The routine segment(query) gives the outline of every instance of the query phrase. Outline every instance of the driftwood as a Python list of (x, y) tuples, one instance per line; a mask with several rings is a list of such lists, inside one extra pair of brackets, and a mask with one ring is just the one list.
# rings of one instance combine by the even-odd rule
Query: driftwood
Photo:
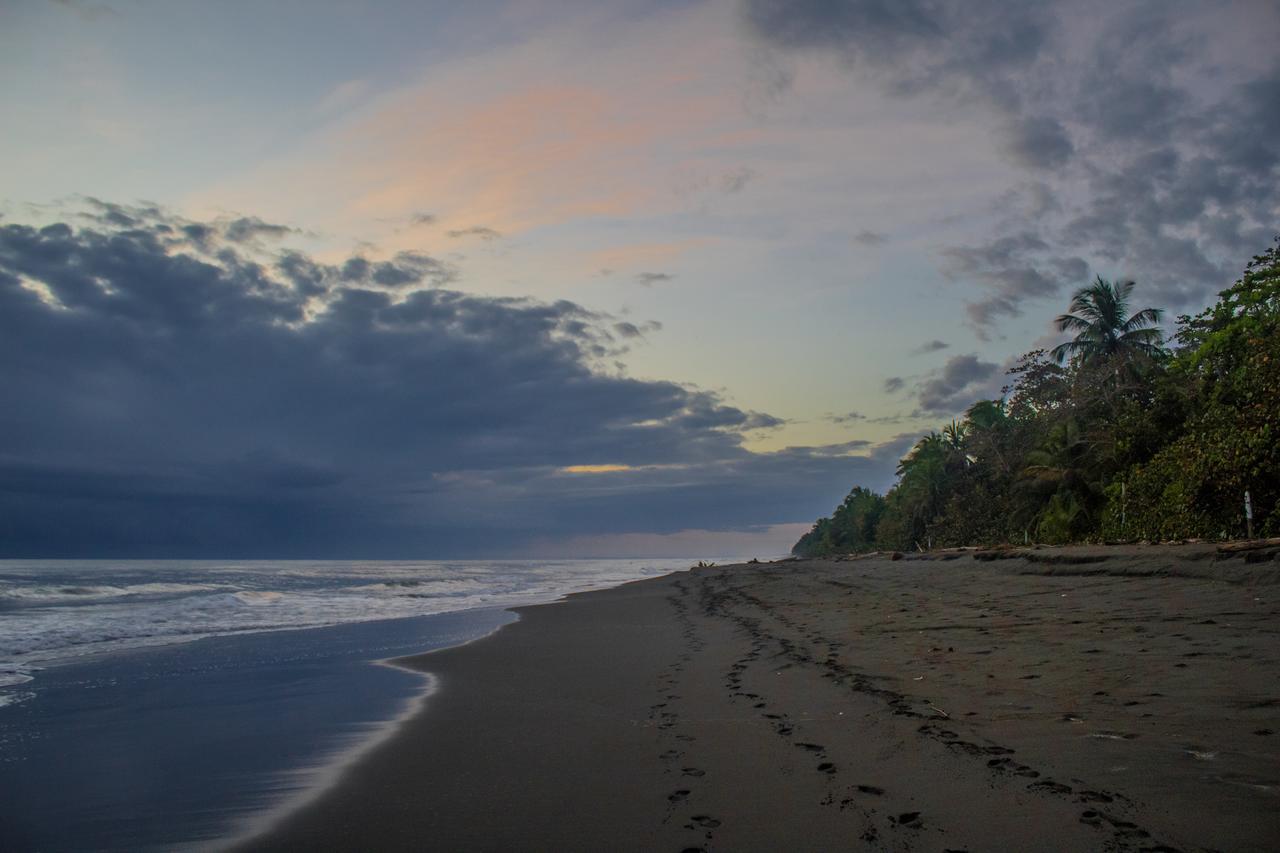
[(1274, 537), (1270, 538), (1246, 540), (1226, 543), (1219, 545), (1217, 549), (1219, 553), (1224, 553), (1228, 554), (1246, 552), (1260, 549), (1280, 546), (1280, 537)]

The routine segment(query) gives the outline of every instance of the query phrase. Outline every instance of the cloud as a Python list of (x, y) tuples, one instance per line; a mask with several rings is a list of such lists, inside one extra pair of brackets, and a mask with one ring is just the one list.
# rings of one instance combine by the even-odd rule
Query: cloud
[(466, 228), (446, 231), (447, 236), (455, 239), (473, 236), (485, 241), (490, 241), (498, 239), (502, 236), (499, 232), (491, 228), (484, 226), (472, 226)]
[(886, 393), (894, 393), (902, 389), (905, 385), (905, 378), (894, 376), (886, 379), (883, 384), (883, 388)]
[(619, 336), (625, 339), (633, 339), (642, 338), (648, 333), (652, 331), (660, 331), (663, 327), (662, 323), (658, 321), (649, 321), (640, 325), (627, 321), (621, 321), (613, 324), (612, 328)]
[(438, 220), (438, 215), (427, 212), (412, 212), (409, 217), (410, 224), (418, 226), (434, 225)]
[(266, 222), (256, 217), (240, 217), (231, 221), (224, 226), (223, 233), (226, 239), (236, 243), (244, 243), (262, 237), (279, 240), (294, 230), (286, 226)]
[(949, 344), (940, 340), (935, 339), (922, 344), (911, 351), (911, 355), (918, 355), (927, 354), (940, 351), (949, 348)]
[[(810, 520), (858, 481), (883, 483), (893, 466), (872, 456), (844, 456), (855, 445), (753, 454), (742, 447), (743, 433), (781, 426), (781, 418), (728, 405), (712, 392), (606, 374), (593, 366), (620, 332), (608, 319), (570, 302), (481, 297), (433, 286), (430, 258), (403, 252), (387, 262), (359, 257), (331, 265), (294, 250), (221, 242), (219, 227), (157, 213), (149, 223), (31, 226), (5, 221), (0, 230), (0, 385), (9, 413), (0, 423), (0, 512), (8, 555), (393, 556), (511, 552), (535, 538), (760, 525)], [(615, 473), (566, 478), (564, 468), (619, 465)], [(218, 249), (207, 253), (186, 235), (198, 225)]]
[(826, 420), (838, 424), (845, 424), (863, 421), (867, 419), (865, 415), (856, 411), (852, 411), (842, 414), (831, 414), (826, 416)]
[(976, 400), (990, 395), (990, 380), (999, 375), (999, 365), (981, 360), (975, 355), (958, 355), (950, 358), (940, 370), (935, 371), (924, 381), (918, 385), (915, 391), (921, 411), (930, 414), (949, 414), (963, 410)]
[(73, 11), (85, 21), (94, 22), (120, 15), (116, 10), (104, 4), (99, 3), (83, 2), (79, 0), (53, 0), (57, 4)]
[(811, 522), (796, 522), (739, 530), (713, 530), (691, 529), (665, 534), (633, 533), (599, 536), (575, 536), (567, 540), (534, 542), (529, 549), (529, 556), (548, 557), (607, 558), (613, 557), (728, 558), (742, 559), (752, 557), (767, 558), (787, 555), (795, 542), (811, 528)]
[(1063, 124), (1055, 119), (1042, 116), (1025, 116), (1014, 121), (1007, 130), (1005, 144), (1010, 155), (1021, 165), (1038, 169), (1050, 169), (1063, 166), (1075, 151), (1074, 147)]
[(161, 214), (159, 208), (151, 204), (133, 205), (126, 205), (108, 202), (92, 197), (86, 197), (85, 201), (89, 208), (87, 212), (81, 213), (82, 217), (108, 226), (121, 227), (130, 227), (155, 218)]
[(1023, 231), (975, 245), (951, 247), (943, 250), (944, 272), (953, 279), (979, 279), (987, 285), (988, 295), (968, 305), (967, 310), (971, 324), (982, 338), (999, 318), (1021, 316), (1023, 302), (1029, 299), (1044, 299), (1057, 295), (1065, 285), (1083, 282), (1089, 274), (1089, 265), (1081, 258), (1052, 255), (1049, 244), (1032, 231)]
[(834, 3), (827, 0), (746, 0), (740, 5), (748, 30), (767, 43), (786, 49), (832, 51), (853, 69), (874, 72), (890, 91), (906, 94), (965, 86), (989, 95), (1001, 95), (1009, 79), (1033, 63), (1049, 39), (1053, 28), (1052, 12), (1043, 5), (1008, 1), (940, 2), (933, 0), (848, 0)]
[(644, 286), (650, 286), (656, 283), (660, 283), (670, 281), (676, 277), (672, 274), (661, 272), (641, 272), (636, 275), (636, 279)]
[(1280, 212), (1273, 190), (1280, 178), (1280, 64), (1263, 49), (1264, 33), (1280, 32), (1280, 6), (1251, 0), (1112, 4), (1073, 0), (1050, 4), (1003, 0), (848, 0), (844, 2), (745, 0), (739, 6), (748, 34), (773, 52), (835, 56), (853, 77), (876, 85), (889, 98), (929, 99), (986, 114), (995, 146), (1012, 164), (1036, 177), (1012, 192), (1029, 217), (1002, 216), (984, 234), (941, 250), (941, 264), (954, 278), (981, 291), (968, 307), (970, 322), (985, 337), (999, 320), (1020, 316), (1027, 301), (1061, 298), (1091, 272), (1134, 277), (1151, 302), (1175, 308), (1200, 304), (1233, 276), (1242, 259), (1267, 243)]
[[(406, 288), (425, 283), (437, 287), (449, 284), (456, 280), (458, 273), (454, 266), (419, 252), (404, 251), (398, 253), (389, 261), (372, 262), (362, 257), (356, 256), (347, 259), (340, 268), (332, 271), (347, 285), (378, 285), (390, 288)], [(300, 256), (288, 253), (287, 257), (291, 266), (302, 267)]]
[(721, 179), (721, 188), (724, 193), (729, 194), (735, 194), (741, 192), (746, 186), (756, 175), (754, 171), (746, 167), (745, 166), (726, 174)]
[(875, 247), (883, 245), (888, 242), (889, 237), (885, 234), (868, 230), (863, 230), (853, 236), (853, 241), (858, 244), (865, 247)]
[(852, 455), (859, 452), (864, 451), (873, 446), (873, 442), (866, 440), (856, 439), (849, 441), (827, 445), (813, 446), (787, 447), (781, 452), (785, 454), (794, 454), (815, 457), (840, 457)]
[(637, 325), (626, 321), (615, 323), (613, 327), (615, 331), (624, 338), (637, 338), (642, 336), (643, 334)]

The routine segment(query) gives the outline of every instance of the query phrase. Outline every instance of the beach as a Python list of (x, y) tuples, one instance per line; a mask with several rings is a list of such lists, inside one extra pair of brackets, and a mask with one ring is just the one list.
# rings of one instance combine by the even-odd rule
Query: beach
[(1280, 843), (1280, 574), (1273, 548), (1226, 555), (1203, 545), (970, 551), (833, 561), (809, 560), (699, 568), (518, 610), (520, 620), (477, 642), (395, 662), (433, 675), (437, 688), (424, 708), (314, 800), (238, 850), (1198, 850), (1272, 850)]
[(13, 851), (206, 849), (256, 831), (341, 776), (342, 770), (399, 728), (429, 695), (433, 679), (380, 661), (468, 643), (517, 618), (506, 607), (556, 600), (568, 592), (603, 588), (685, 567), (689, 560), (658, 561), (0, 561), (0, 850)]

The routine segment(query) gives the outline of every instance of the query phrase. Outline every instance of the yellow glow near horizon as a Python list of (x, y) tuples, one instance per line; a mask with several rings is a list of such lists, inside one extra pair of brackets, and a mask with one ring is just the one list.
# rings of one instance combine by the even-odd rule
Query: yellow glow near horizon
[(618, 472), (632, 470), (632, 466), (621, 464), (589, 464), (587, 465), (576, 465), (563, 467), (559, 469), (561, 473), (574, 474), (590, 474)]

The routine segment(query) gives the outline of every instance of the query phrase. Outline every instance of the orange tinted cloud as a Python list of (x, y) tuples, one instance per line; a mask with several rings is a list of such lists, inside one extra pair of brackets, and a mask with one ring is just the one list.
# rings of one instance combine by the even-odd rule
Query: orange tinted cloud
[(592, 271), (599, 270), (629, 270), (641, 267), (661, 265), (665, 262), (674, 260), (687, 251), (712, 243), (711, 238), (689, 238), (676, 241), (636, 243), (609, 247), (591, 252), (586, 257), (587, 268)]
[[(584, 219), (661, 212), (670, 206), (670, 145), (678, 140), (684, 154), (741, 117), (739, 106), (706, 71), (723, 65), (733, 40), (721, 33), (717, 43), (694, 32), (672, 32), (672, 19), (662, 17), (647, 26), (661, 29), (661, 35), (628, 29), (626, 41), (602, 44), (590, 28), (535, 37), (527, 43), (431, 67), (418, 82), (374, 98), (278, 161), (261, 165), (235, 186), (219, 188), (218, 204), (262, 211), (292, 221), (324, 210), (335, 218), (325, 226), (339, 233), (354, 233), (353, 224), (408, 217), (414, 210), (431, 209), (445, 228), (484, 226), (510, 235)], [(665, 45), (660, 62), (651, 53), (655, 36)], [(293, 208), (292, 215), (278, 209), (284, 203)]]
[(587, 464), (583, 465), (576, 465), (563, 467), (559, 469), (559, 473), (572, 474), (589, 474), (610, 473), (626, 471), (632, 470), (632, 466), (621, 464)]

